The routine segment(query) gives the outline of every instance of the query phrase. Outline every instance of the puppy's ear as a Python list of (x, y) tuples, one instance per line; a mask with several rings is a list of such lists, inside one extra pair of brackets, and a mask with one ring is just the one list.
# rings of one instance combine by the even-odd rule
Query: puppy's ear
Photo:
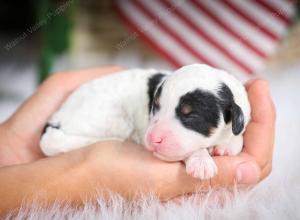
[(222, 83), (218, 92), (218, 94), (220, 98), (220, 104), (224, 119), (224, 120), (226, 124), (230, 122), (231, 120), (232, 124), (232, 131), (234, 135), (237, 135), (241, 133), (244, 128), (244, 115), (240, 107), (234, 101), (233, 95), (230, 89), (226, 84)]
[(244, 128), (244, 115), (241, 109), (237, 104), (233, 102), (231, 107), (231, 111), (232, 127), (232, 131), (234, 135), (237, 135), (241, 133)]
[(148, 93), (149, 101), (148, 105), (149, 111), (150, 114), (151, 110), (154, 99), (155, 92), (157, 91), (158, 87), (164, 79), (166, 75), (167, 74), (160, 73), (159, 73), (152, 75), (148, 80)]

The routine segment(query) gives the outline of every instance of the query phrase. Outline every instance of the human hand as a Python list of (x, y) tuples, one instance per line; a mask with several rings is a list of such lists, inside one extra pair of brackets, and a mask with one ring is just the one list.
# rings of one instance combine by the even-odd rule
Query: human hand
[(69, 72), (65, 72), (54, 74), (48, 78), (26, 102), (6, 121), (0, 125), (0, 167), (3, 166), (31, 162), (44, 157), (39, 147), (40, 136), (41, 136), (43, 129), (48, 119), (57, 109), (66, 98), (75, 88), (88, 81), (106, 74), (108, 74), (122, 70), (120, 67), (105, 67), (103, 68), (99, 68), (82, 70)]

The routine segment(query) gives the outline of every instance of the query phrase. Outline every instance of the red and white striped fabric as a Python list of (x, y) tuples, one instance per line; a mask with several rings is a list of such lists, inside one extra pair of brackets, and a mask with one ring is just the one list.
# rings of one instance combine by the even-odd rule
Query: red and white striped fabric
[(294, 13), (294, 9), (295, 1), (291, 0), (120, 0), (116, 2), (116, 9), (121, 18), (132, 28), (136, 35), (148, 43), (166, 59), (176, 67), (193, 63), (204, 63), (236, 73), (241, 73), (252, 74), (262, 69), (267, 58), (274, 52), (277, 45), (285, 33)]

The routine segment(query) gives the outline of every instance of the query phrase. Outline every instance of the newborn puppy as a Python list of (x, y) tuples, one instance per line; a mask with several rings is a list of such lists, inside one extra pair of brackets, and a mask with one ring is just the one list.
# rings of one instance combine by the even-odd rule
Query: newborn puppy
[(241, 83), (232, 76), (225, 72), (205, 65), (196, 64), (183, 67), (172, 73), (150, 70), (134, 69), (114, 74), (94, 80), (85, 84), (75, 91), (52, 117), (46, 127), (41, 139), (41, 149), (47, 155), (53, 155), (86, 146), (98, 141), (109, 140), (129, 140), (142, 144), (157, 157), (166, 161), (184, 161), (186, 165), (186, 172), (196, 178), (208, 179), (214, 176), (217, 172), (216, 164), (209, 154), (213, 152), (219, 155), (236, 155), (241, 151), (243, 144), (243, 139), (242, 135), (250, 118), (250, 107), (246, 91)]

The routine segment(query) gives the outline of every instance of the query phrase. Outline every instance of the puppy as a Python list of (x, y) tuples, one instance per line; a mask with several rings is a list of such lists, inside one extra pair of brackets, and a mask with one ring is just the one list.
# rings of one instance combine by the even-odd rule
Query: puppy
[(159, 72), (153, 69), (148, 70), (134, 69), (114, 74), (94, 80), (83, 85), (72, 94), (49, 121), (42, 136), (40, 145), (43, 152), (49, 156), (83, 147), (98, 141), (109, 140), (129, 140), (143, 145), (158, 158), (167, 161), (184, 161), (186, 165), (186, 172), (196, 178), (208, 179), (217, 174), (217, 167), (210, 154), (215, 153), (219, 155), (236, 155), (241, 151), (243, 144), (243, 133), (250, 119), (250, 106), (245, 88), (237, 79), (225, 72), (205, 65), (195, 64), (183, 67), (172, 73), (166, 72)]

